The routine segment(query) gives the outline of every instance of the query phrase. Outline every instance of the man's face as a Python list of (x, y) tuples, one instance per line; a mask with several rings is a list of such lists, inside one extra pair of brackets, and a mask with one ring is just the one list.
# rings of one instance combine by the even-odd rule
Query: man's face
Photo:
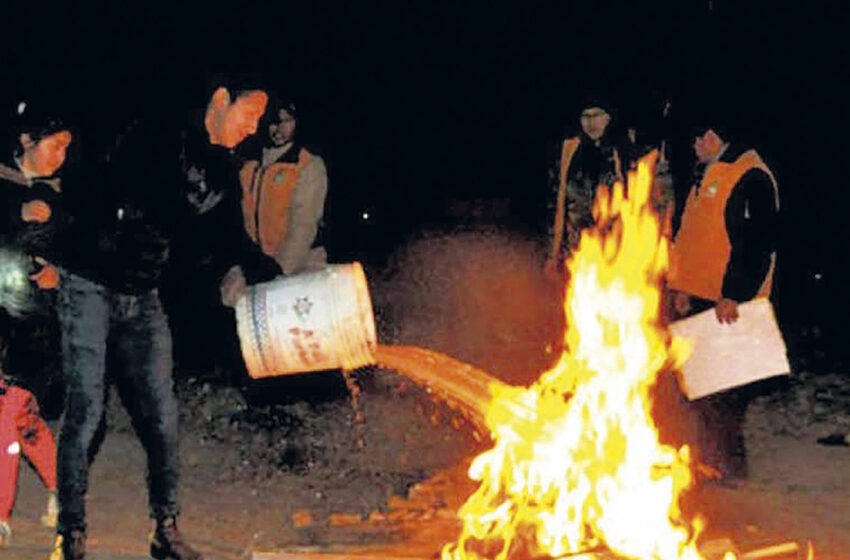
[(594, 141), (598, 141), (604, 134), (607, 127), (610, 122), (610, 115), (603, 109), (599, 107), (588, 107), (581, 112), (580, 121), (583, 132)]
[(214, 94), (205, 117), (205, 126), (210, 136), (211, 143), (231, 148), (237, 145), (248, 136), (256, 132), (259, 120), (265, 110), (267, 102), (267, 96), (264, 92), (257, 90), (241, 94), (231, 105), (229, 92), (224, 88), (219, 88)]
[(723, 146), (723, 141), (715, 131), (708, 129), (705, 133), (695, 138), (693, 147), (698, 161), (704, 164), (711, 162), (718, 156)]
[(35, 144), (27, 133), (22, 134), (20, 140), (24, 150), (23, 165), (36, 176), (47, 177), (55, 174), (65, 161), (67, 148), (72, 138), (68, 130), (63, 130), (44, 137)]
[(280, 146), (293, 140), (295, 130), (296, 122), (293, 116), (284, 109), (281, 109), (278, 114), (279, 119), (269, 125), (269, 135), (275, 145)]
[(225, 120), (225, 137), (234, 141), (238, 144), (244, 139), (257, 131), (258, 122), (265, 109), (266, 99), (265, 94), (259, 95), (253, 93), (245, 95), (239, 96), (236, 100), (227, 110), (227, 114)]

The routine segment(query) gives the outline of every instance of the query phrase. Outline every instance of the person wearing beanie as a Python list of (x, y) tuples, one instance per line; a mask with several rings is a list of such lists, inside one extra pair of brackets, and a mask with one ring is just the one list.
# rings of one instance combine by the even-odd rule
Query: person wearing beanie
[[(778, 227), (779, 196), (777, 182), (772, 172), (756, 151), (731, 144), (728, 131), (713, 124), (696, 130), (693, 146), (697, 162), (694, 180), (686, 201), (679, 228), (673, 240), (668, 286), (671, 291), (671, 317), (677, 319), (712, 308), (719, 324), (731, 324), (738, 320), (738, 306), (757, 297), (770, 297), (775, 264)], [(748, 387), (742, 387), (696, 400), (692, 404), (697, 412), (699, 424), (699, 448), (704, 455), (703, 462), (715, 468), (724, 479), (745, 478), (748, 472), (743, 437), (743, 421), (749, 398)]]
[(550, 241), (545, 269), (550, 275), (562, 270), (564, 258), (578, 243), (582, 230), (593, 225), (592, 209), (598, 186), (611, 185), (618, 180), (623, 180), (627, 165), (623, 160), (624, 150), (616, 145), (608, 131), (614, 117), (610, 105), (598, 97), (586, 97), (582, 104), (579, 115), (580, 133), (563, 140), (559, 158), (550, 174), (550, 195), (548, 199), (548, 228)]

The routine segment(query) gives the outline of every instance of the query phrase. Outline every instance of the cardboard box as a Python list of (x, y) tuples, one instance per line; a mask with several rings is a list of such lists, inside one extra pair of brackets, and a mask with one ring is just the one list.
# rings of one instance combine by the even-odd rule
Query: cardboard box
[(689, 400), (694, 400), (711, 394), (771, 377), (790, 374), (790, 365), (787, 358), (786, 347), (770, 302), (763, 297), (738, 305), (739, 319), (731, 324), (721, 324), (717, 319), (713, 308), (671, 324), (670, 329), (673, 334), (690, 339), (692, 346), (692, 354), (682, 368), (681, 386)]

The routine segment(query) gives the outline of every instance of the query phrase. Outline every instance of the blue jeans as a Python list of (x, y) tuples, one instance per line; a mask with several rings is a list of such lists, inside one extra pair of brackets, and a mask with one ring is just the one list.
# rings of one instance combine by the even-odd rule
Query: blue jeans
[(172, 370), (172, 342), (167, 320), (156, 290), (134, 295), (121, 294), (74, 274), (62, 271), (59, 295), (58, 314), (61, 327), (63, 372), (66, 385), (66, 399), (58, 446), (58, 496), (60, 505), (59, 530), (85, 529), (85, 499), (88, 483), (89, 466), (94, 457), (104, 414), (107, 354), (110, 365), (115, 364), (114, 376), (137, 433), (147, 454), (147, 473), (150, 513), (155, 520), (178, 514), (177, 490), (179, 465), (176, 398), (173, 391)]

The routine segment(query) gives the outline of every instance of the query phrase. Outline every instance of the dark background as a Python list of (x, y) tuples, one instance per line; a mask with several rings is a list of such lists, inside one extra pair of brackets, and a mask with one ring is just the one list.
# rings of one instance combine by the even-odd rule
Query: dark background
[(664, 99), (671, 99), (678, 190), (686, 190), (690, 161), (689, 128), (707, 113), (729, 123), (739, 139), (758, 150), (778, 176), (782, 200), (782, 231), (776, 299), (780, 318), (806, 342), (819, 345), (833, 362), (847, 358), (844, 323), (847, 312), (845, 251), (848, 192), (846, 183), (847, 17), (835, 4), (808, 2), (790, 8), (779, 2), (668, 0), (657, 2), (560, 2), (558, 7), (527, 3), (279, 3), (272, 7), (242, 3), (173, 6), (167, 9), (119, 4), (93, 11), (68, 2), (65, 6), (4, 7), (2, 104), (7, 114), (18, 100), (61, 104), (105, 139), (132, 113), (149, 112), (183, 118), (189, 109), (204, 107), (211, 86), (219, 79), (254, 78), (298, 101), (300, 137), (326, 158), (331, 186), (328, 209), (331, 256), (336, 262), (355, 258), (378, 263), (408, 236), (434, 224), (445, 225), (447, 199), (509, 198), (512, 206), (507, 226), (539, 233), (551, 148), (576, 120), (579, 101), (587, 91), (601, 92), (618, 107), (616, 127), (655, 131)]

